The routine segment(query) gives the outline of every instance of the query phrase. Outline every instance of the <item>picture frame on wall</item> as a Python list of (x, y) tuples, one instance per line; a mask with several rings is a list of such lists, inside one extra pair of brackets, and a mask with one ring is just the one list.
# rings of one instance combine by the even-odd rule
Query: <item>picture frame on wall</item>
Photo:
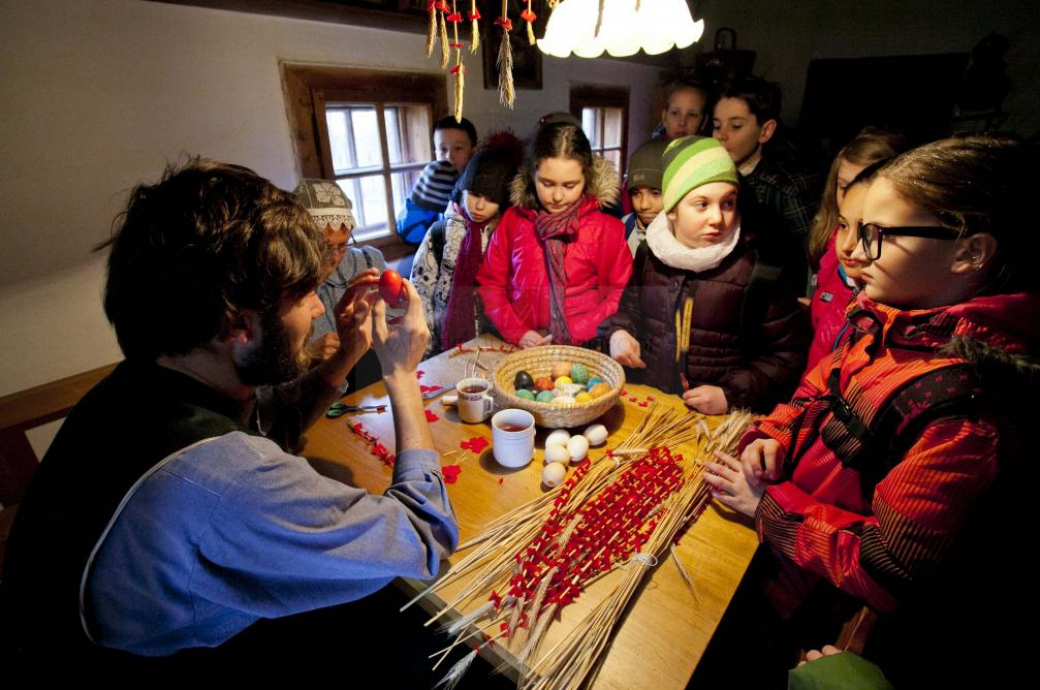
[[(513, 79), (515, 89), (532, 90), (541, 90), (543, 82), (542, 69), (543, 54), (536, 45), (530, 45), (527, 34), (527, 23), (520, 18), (520, 13), (526, 9), (527, 3), (521, 0), (508, 0), (509, 14), (513, 27), (510, 33), (513, 62)], [(482, 23), (481, 43), (483, 63), (484, 85), (485, 90), (498, 90), (499, 75), (497, 60), (503, 35), (503, 29), (493, 22), (500, 16), (501, 6), (498, 2), (492, 2), (496, 8), (492, 16), (485, 14)], [(542, 5), (542, 12), (533, 24), (536, 37), (544, 34), (549, 12), (548, 8)]]

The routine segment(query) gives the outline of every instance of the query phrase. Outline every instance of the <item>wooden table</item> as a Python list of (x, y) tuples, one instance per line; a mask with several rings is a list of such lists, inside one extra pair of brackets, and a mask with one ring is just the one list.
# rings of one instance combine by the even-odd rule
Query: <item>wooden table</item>
[[(722, 507), (710, 507), (679, 542), (678, 554), (696, 586), (696, 596), (686, 587), (673, 561), (664, 562), (654, 570), (618, 632), (593, 687), (602, 689), (685, 688), (756, 550), (757, 540), (748, 520)], [(460, 442), (476, 436), (491, 440), (490, 423), (462, 424), (454, 410), (433, 399), (426, 407), (440, 418), (430, 425), (445, 464), (453, 464), (462, 458), (460, 475), (448, 488), (459, 522), (462, 541), (476, 535), (491, 519), (541, 494), (542, 451), (547, 431), (539, 429), (534, 462), (519, 470), (503, 468), (494, 461), (490, 446), (480, 454), (447, 454), (460, 449)], [(323, 419), (310, 430), (304, 454), (324, 473), (374, 493), (382, 493), (390, 484), (391, 472), (348, 427), (358, 421), (392, 451), (394, 435), (390, 409), (383, 413), (353, 414), (335, 420)], [(449, 389), (473, 370), (474, 356), (442, 354), (422, 364), (421, 384)], [(611, 433), (607, 445), (590, 451), (593, 459), (629, 436), (648, 411), (624, 399), (601, 419)], [(555, 623), (543, 649), (550, 649), (554, 640), (597, 602), (608, 581), (601, 581), (565, 610), (561, 621)], [(380, 383), (344, 397), (346, 404), (374, 404), (388, 400)], [(640, 399), (653, 394), (660, 403), (682, 408), (681, 400), (643, 385), (628, 385), (627, 391)], [(478, 373), (487, 376), (501, 354), (481, 353)], [(494, 337), (481, 336), (470, 345), (501, 345)], [(441, 599), (436, 595), (423, 604), (429, 611), (440, 608)]]

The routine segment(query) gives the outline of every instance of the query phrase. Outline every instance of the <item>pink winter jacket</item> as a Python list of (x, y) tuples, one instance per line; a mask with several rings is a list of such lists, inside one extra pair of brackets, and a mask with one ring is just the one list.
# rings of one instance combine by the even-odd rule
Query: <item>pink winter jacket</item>
[(813, 371), (820, 359), (825, 355), (833, 351), (846, 324), (846, 310), (854, 295), (853, 290), (846, 283), (839, 264), (835, 247), (835, 236), (833, 233), (820, 260), (817, 288), (812, 297), (811, 304), (811, 320), (813, 331), (813, 338), (809, 352), (806, 375)]
[[(544, 247), (535, 232), (536, 211), (514, 207), (506, 212), (490, 241), (477, 280), (485, 313), (505, 340), (516, 344), (528, 330), (550, 329), (550, 283)], [(623, 223), (599, 210), (596, 198), (586, 195), (583, 199), (577, 236), (565, 247), (567, 280), (565, 310), (569, 330), (576, 346), (596, 337), (598, 325), (616, 312), (624, 289), (632, 272), (632, 256), (625, 241)]]

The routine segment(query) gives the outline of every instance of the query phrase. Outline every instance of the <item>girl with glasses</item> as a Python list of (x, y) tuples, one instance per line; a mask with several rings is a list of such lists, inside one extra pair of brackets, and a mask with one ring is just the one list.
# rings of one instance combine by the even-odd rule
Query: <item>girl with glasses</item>
[(826, 636), (835, 611), (845, 615), (863, 604), (882, 616), (865, 649), (898, 687), (962, 687), (984, 677), (987, 686), (1001, 687), (1000, 674), (1015, 672), (1014, 641), (997, 634), (1000, 616), (1021, 605), (1017, 576), (998, 567), (1024, 540), (1024, 507), (1030, 504), (1030, 465), (1019, 457), (1028, 425), (1036, 422), (1037, 347), (1040, 343), (1040, 280), (1033, 264), (1039, 251), (1032, 198), (1040, 184), (1035, 147), (1007, 138), (976, 135), (939, 141), (905, 153), (883, 167), (863, 198), (863, 221), (852, 256), (861, 262), (863, 289), (849, 313), (850, 336), (808, 375), (790, 403), (780, 405), (742, 438), (740, 460), (721, 455), (708, 478), (721, 502), (755, 519), (756, 530), (775, 561), (768, 589), (781, 617), (798, 616), (815, 633)]

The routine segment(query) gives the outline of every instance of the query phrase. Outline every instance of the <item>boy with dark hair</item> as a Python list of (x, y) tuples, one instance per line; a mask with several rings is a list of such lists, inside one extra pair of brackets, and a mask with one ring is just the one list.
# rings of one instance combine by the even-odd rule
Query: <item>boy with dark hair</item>
[(791, 246), (788, 264), (800, 273), (806, 273), (806, 251), (809, 232), (819, 199), (816, 174), (805, 169), (792, 143), (777, 132), (780, 127), (781, 92), (778, 86), (758, 77), (736, 79), (726, 87), (715, 107), (713, 120), (714, 136), (726, 148), (742, 176), (752, 188), (759, 203), (779, 218), (787, 235), (798, 243)]
[(662, 157), (668, 144), (668, 140), (658, 139), (643, 143), (629, 158), (625, 182), (633, 211), (622, 218), (625, 228), (625, 237), (634, 258), (640, 245), (646, 239), (646, 231), (651, 223), (663, 209), (662, 183), (663, 175)]
[[(341, 345), (331, 357), (305, 374), (303, 350), (312, 322), (324, 309), (315, 292), (326, 262), (327, 242), (295, 198), (245, 168), (209, 161), (192, 161), (155, 184), (135, 187), (111, 245), (104, 306), (127, 360), (83, 398), (65, 421), (21, 504), (8, 546), (0, 598), (0, 646), (7, 662), (34, 667), (60, 649), (63, 659), (90, 662), (122, 660), (114, 650), (145, 656), (165, 656), (189, 648), (218, 646), (261, 619), (276, 618), (366, 597), (400, 575), (431, 578), (457, 542), (457, 526), (442, 479), (415, 374), (428, 338), (418, 295), (408, 282), (408, 311), (393, 327), (385, 321), (386, 306), (370, 288), (376, 278), (361, 281), (336, 305)], [(345, 374), (371, 345), (379, 356), (394, 418), (397, 454), (391, 488), (381, 498), (317, 474), (304, 459), (285, 452), (336, 396)]]
[(415, 184), (396, 220), (398, 234), (407, 243), (416, 245), (420, 243), (431, 225), (442, 217), (447, 206), (455, 183), (474, 153), (478, 140), (475, 126), (466, 117), (457, 122), (454, 116), (446, 116), (434, 125), (434, 147), (436, 160), (428, 164)]

